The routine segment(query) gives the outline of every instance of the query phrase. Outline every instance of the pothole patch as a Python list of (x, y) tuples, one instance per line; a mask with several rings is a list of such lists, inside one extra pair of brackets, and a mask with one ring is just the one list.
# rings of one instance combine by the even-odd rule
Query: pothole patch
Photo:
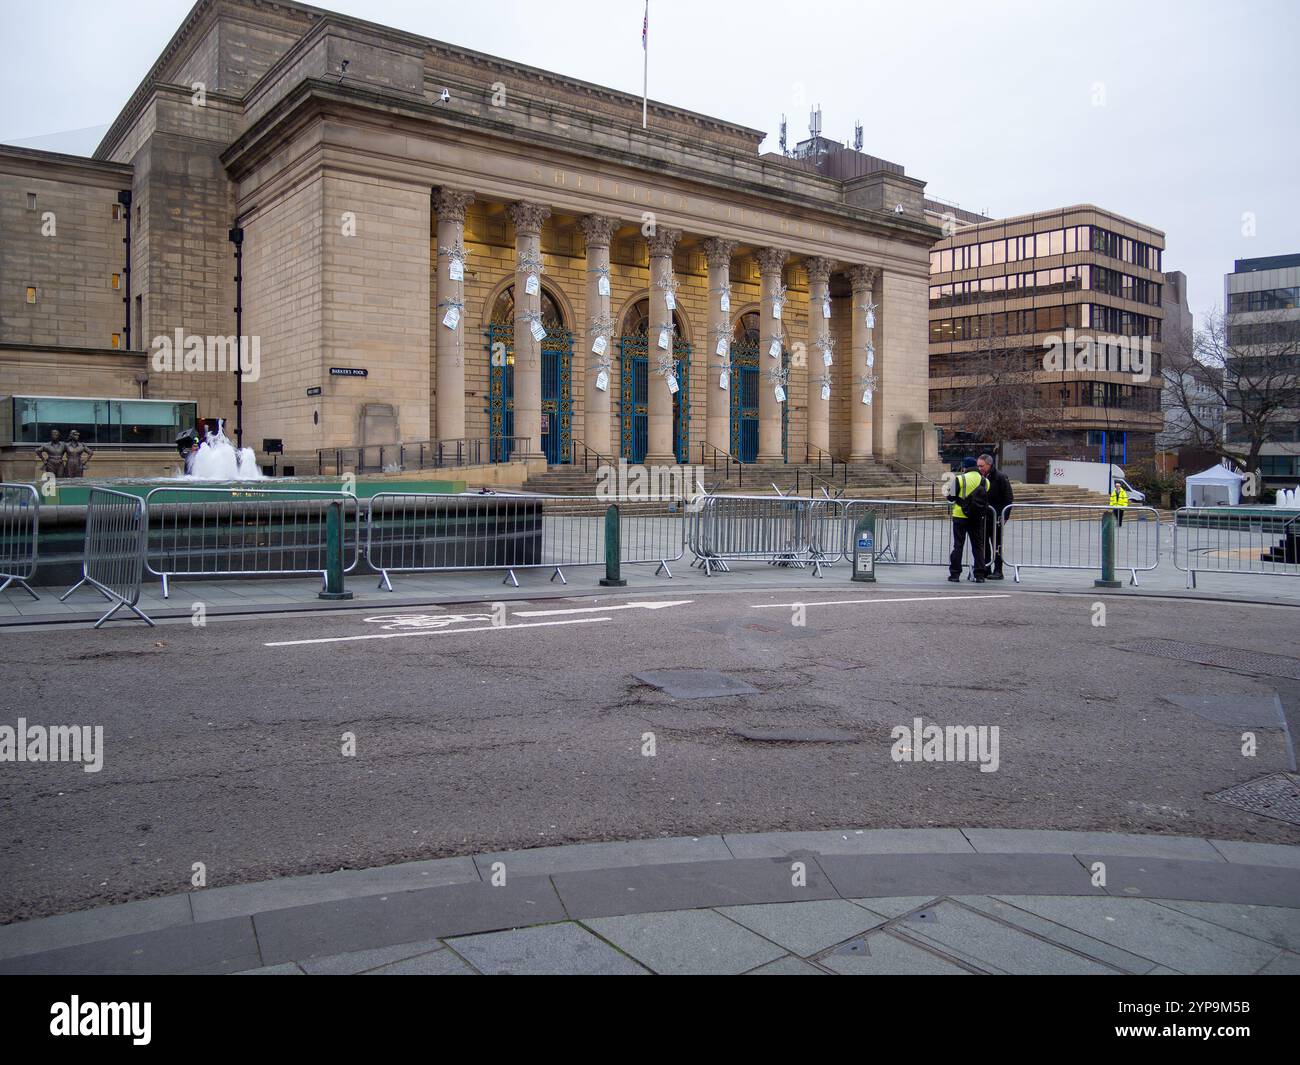
[(860, 737), (854, 733), (832, 729), (798, 728), (776, 729), (736, 729), (733, 733), (743, 739), (755, 742), (793, 743), (853, 743), (860, 742)]
[(634, 673), (633, 678), (640, 682), (663, 691), (673, 699), (702, 699), (761, 694), (758, 689), (741, 680), (713, 670), (674, 669)]

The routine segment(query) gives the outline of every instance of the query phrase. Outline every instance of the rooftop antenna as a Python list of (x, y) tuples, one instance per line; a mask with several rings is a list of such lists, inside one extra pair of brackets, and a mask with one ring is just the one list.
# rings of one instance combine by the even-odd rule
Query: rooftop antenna
[(821, 134), (822, 126), (822, 112), (819, 104), (810, 114), (810, 121), (809, 128), (810, 136), (814, 139), (818, 138)]
[(856, 151), (861, 152), (863, 148), (863, 127), (860, 121), (855, 122), (853, 146)]
[(787, 149), (787, 123), (786, 116), (783, 114), (781, 118), (780, 127), (780, 150), (783, 155), (788, 154)]

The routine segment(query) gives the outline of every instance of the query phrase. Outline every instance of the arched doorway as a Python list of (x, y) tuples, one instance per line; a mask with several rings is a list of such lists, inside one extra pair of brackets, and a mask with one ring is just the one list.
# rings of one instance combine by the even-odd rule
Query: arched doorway
[[(634, 464), (644, 461), (648, 440), (648, 408), (651, 349), (658, 350), (658, 337), (649, 338), (649, 297), (644, 297), (636, 301), (627, 311), (623, 320), (620, 339), (620, 454)], [(673, 396), (673, 443), (676, 459), (680, 463), (689, 462), (689, 378), (691, 346), (685, 340), (684, 323), (675, 309), (672, 313), (673, 325), (671, 338), (678, 390)]]
[[(544, 285), (540, 294), (541, 322), (547, 334), (541, 345), (542, 449), (549, 465), (571, 462), (572, 412), (571, 366), (573, 338), (559, 303)], [(500, 462), (510, 458), (514, 433), (514, 364), (515, 296), (513, 284), (506, 287), (494, 302), (487, 331), (487, 350), (489, 354), (489, 429), (491, 461)]]
[[(730, 357), (732, 366), (729, 402), (730, 416), (730, 447), (732, 455), (742, 462), (755, 462), (759, 447), (759, 424), (760, 388), (773, 386), (765, 380), (763, 353), (759, 351), (761, 335), (759, 311), (749, 311), (740, 315), (734, 323)], [(788, 420), (789, 398), (781, 406), (782, 428), (782, 452), (788, 462)], [(790, 363), (788, 351), (782, 348), (782, 365), (788, 373)], [(787, 383), (787, 397), (790, 390)]]

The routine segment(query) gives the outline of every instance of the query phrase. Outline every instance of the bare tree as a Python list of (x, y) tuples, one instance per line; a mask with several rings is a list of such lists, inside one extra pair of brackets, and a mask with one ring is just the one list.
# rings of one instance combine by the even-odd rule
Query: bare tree
[[(1167, 354), (1162, 372), (1172, 409), (1176, 411), (1186, 443), (1209, 451), (1247, 471), (1257, 471), (1261, 450), (1281, 423), (1295, 420), (1300, 403), (1300, 320), (1279, 312), (1260, 312), (1249, 322), (1232, 321), (1228, 315), (1215, 311), (1205, 317), (1203, 327), (1195, 332), (1190, 348), (1176, 344), (1172, 359)], [(1237, 440), (1230, 440), (1220, 425), (1236, 427)], [(1222, 421), (1205, 413), (1206, 406), (1222, 410)]]
[(960, 376), (975, 378), (978, 383), (972, 387), (958, 388), (955, 408), (959, 421), (957, 428), (974, 435), (977, 440), (990, 442), (1000, 450), (1003, 441), (1022, 440), (1031, 443), (1044, 442), (1052, 431), (1063, 428), (1063, 413), (1061, 407), (1043, 401), (1041, 390), (1043, 385), (1034, 378), (1041, 371), (1042, 349), (1033, 347), (995, 347), (992, 339), (985, 347), (962, 356)]

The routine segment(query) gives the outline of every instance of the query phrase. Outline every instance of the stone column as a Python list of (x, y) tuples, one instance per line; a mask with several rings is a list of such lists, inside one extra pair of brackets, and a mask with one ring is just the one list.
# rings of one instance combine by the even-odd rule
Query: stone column
[[(761, 291), (759, 365), (761, 376), (759, 386), (759, 444), (756, 461), (780, 463), (784, 460), (781, 444), (782, 406), (776, 395), (777, 382), (776, 375), (784, 367), (781, 352), (783, 332), (781, 319), (774, 315), (774, 308), (783, 313), (780, 303), (784, 298), (783, 271), (788, 252), (775, 248), (763, 248), (754, 252), (761, 274)], [(774, 340), (777, 345), (775, 357), (771, 354)]]
[(598, 454), (612, 459), (614, 455), (611, 438), (611, 396), (613, 388), (612, 357), (613, 323), (610, 314), (610, 284), (609, 271), (611, 238), (619, 222), (615, 219), (598, 215), (588, 215), (579, 220), (585, 239), (587, 263), (586, 310), (588, 321), (586, 337), (584, 405), (584, 443)]
[[(673, 436), (673, 396), (668, 377), (675, 375), (673, 347), (673, 312), (668, 308), (667, 294), (673, 279), (673, 252), (682, 235), (680, 230), (658, 226), (654, 235), (647, 238), (650, 260), (649, 329), (647, 339), (648, 363), (648, 412), (646, 465), (671, 465), (676, 463)], [(664, 329), (668, 335), (668, 348), (659, 347), (659, 340)]]
[(874, 329), (867, 326), (868, 315), (871, 315), (874, 328), (874, 290), (879, 273), (878, 269), (862, 265), (854, 265), (849, 272), (852, 294), (851, 340), (852, 344), (852, 368), (850, 414), (850, 462), (868, 461), (873, 455), (872, 434), (872, 404), (863, 402), (865, 394), (874, 399)]
[(826, 316), (824, 308), (830, 306), (829, 276), (834, 264), (830, 259), (814, 257), (808, 259), (805, 264), (809, 279), (809, 337), (807, 381), (808, 443), (813, 447), (829, 453), (829, 398), (823, 399), (823, 385), (829, 386), (833, 369), (826, 364), (825, 356), (833, 353), (830, 332), (830, 319)]
[[(513, 389), (513, 436), (527, 438), (530, 451), (535, 454), (543, 453), (541, 434), (541, 342), (532, 335), (531, 326), (540, 314), (541, 272), (540, 239), (542, 224), (550, 214), (550, 207), (521, 201), (511, 205), (508, 210), (516, 232), (516, 276), (514, 288), (515, 305)], [(536, 277), (536, 291), (530, 295), (527, 291), (529, 276)]]
[[(724, 453), (730, 453), (730, 389), (740, 386), (730, 370), (731, 314), (729, 305), (730, 261), (738, 242), (714, 237), (703, 241), (703, 248), (708, 266), (709, 303), (707, 349), (704, 353), (709, 369), (707, 376), (707, 409), (706, 442)], [(725, 365), (728, 373), (728, 388), (721, 388), (720, 377)], [(720, 354), (718, 348), (720, 340), (726, 343), (726, 351)], [(728, 295), (728, 308), (723, 310), (722, 297)]]
[(436, 419), (432, 437), (437, 440), (459, 440), (465, 437), (464, 300), (464, 225), (467, 208), (474, 200), (472, 193), (444, 188), (435, 193), (434, 205), (437, 215), (437, 311), (433, 325), (436, 332)]

